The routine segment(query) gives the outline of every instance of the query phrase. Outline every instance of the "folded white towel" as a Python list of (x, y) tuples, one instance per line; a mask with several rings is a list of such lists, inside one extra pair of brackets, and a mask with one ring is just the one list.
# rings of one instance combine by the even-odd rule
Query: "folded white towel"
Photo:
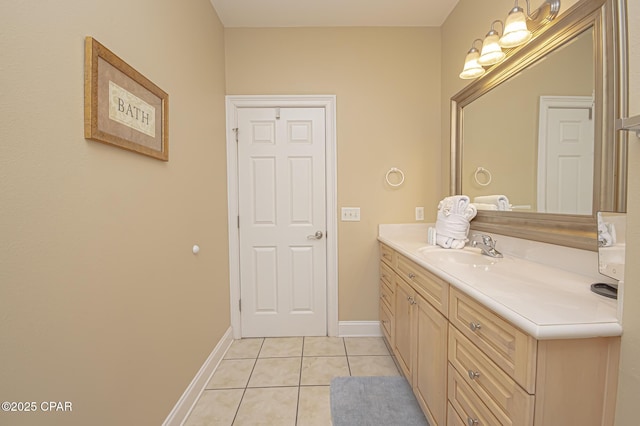
[(480, 203), (475, 203), (475, 202), (471, 204), (476, 207), (477, 210), (491, 210), (496, 211), (498, 210), (498, 206), (496, 204)]
[(493, 204), (497, 206), (499, 211), (507, 211), (511, 210), (511, 206), (508, 199), (505, 195), (490, 195), (488, 196), (482, 196), (474, 197), (474, 203), (487, 204)]
[(469, 221), (475, 217), (477, 213), (476, 207), (470, 204), (467, 196), (460, 195), (447, 197), (439, 202), (438, 209), (436, 227), (436, 243), (444, 248), (455, 248), (459, 249), (464, 247), (466, 242), (469, 229)]

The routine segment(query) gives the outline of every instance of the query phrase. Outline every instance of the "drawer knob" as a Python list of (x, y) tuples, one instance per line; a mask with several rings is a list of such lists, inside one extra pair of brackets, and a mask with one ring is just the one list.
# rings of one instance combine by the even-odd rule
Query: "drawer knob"
[(409, 273), (408, 276), (410, 279), (414, 279), (416, 276), (415, 274), (411, 273)]
[(481, 325), (482, 324), (478, 323), (471, 322), (469, 325), (471, 330), (475, 332), (481, 329)]
[(468, 370), (468, 374), (471, 380), (473, 380), (477, 379), (480, 375), (480, 373), (472, 370)]
[(467, 421), (468, 426), (472, 426), (480, 424), (478, 419), (474, 419), (468, 416)]

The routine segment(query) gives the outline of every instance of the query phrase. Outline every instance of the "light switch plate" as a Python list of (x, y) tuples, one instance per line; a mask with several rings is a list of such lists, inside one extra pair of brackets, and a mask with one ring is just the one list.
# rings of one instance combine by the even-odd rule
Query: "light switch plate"
[(416, 207), (415, 210), (415, 220), (418, 221), (424, 221), (424, 207)]
[(358, 207), (343, 207), (341, 210), (341, 220), (344, 221), (360, 221), (360, 208)]

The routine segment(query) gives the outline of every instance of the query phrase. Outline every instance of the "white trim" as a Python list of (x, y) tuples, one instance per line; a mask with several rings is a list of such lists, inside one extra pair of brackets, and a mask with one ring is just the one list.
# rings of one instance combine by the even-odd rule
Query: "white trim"
[(228, 235), (229, 239), (229, 265), (231, 320), (234, 338), (239, 339), (241, 335), (241, 321), (239, 308), (240, 292), (239, 263), (239, 237), (237, 225), (238, 203), (237, 147), (234, 130), (237, 124), (237, 108), (282, 107), (321, 107), (325, 109), (326, 141), (326, 167), (327, 271), (327, 332), (329, 336), (339, 336), (338, 319), (338, 298), (337, 237), (338, 233), (337, 218), (337, 146), (336, 123), (336, 95), (291, 95), (287, 96), (267, 95), (226, 95), (226, 106), (227, 122), (226, 126), (227, 152)]
[(548, 117), (548, 110), (554, 108), (592, 108), (593, 115), (594, 102), (593, 97), (585, 96), (540, 96), (539, 107), (538, 151), (537, 176), (537, 212), (546, 212), (546, 158)]
[(380, 321), (339, 321), (339, 337), (378, 337), (382, 336), (381, 325)]
[(233, 342), (231, 326), (225, 333), (202, 366), (163, 423), (163, 426), (174, 426), (183, 425), (195, 405), (199, 399), (207, 384), (213, 375), (223, 357)]

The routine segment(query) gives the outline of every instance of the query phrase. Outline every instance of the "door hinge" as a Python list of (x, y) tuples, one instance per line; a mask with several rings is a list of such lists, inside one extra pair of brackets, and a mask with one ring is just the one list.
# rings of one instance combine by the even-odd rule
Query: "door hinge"
[(242, 308), (241, 310), (241, 299), (239, 299), (239, 310), (241, 313)]
[(238, 214), (237, 219), (237, 226), (239, 230), (240, 227), (240, 218)]
[(235, 134), (235, 140), (237, 144), (238, 142), (238, 137), (239, 129), (237, 128), (233, 128), (232, 130)]

